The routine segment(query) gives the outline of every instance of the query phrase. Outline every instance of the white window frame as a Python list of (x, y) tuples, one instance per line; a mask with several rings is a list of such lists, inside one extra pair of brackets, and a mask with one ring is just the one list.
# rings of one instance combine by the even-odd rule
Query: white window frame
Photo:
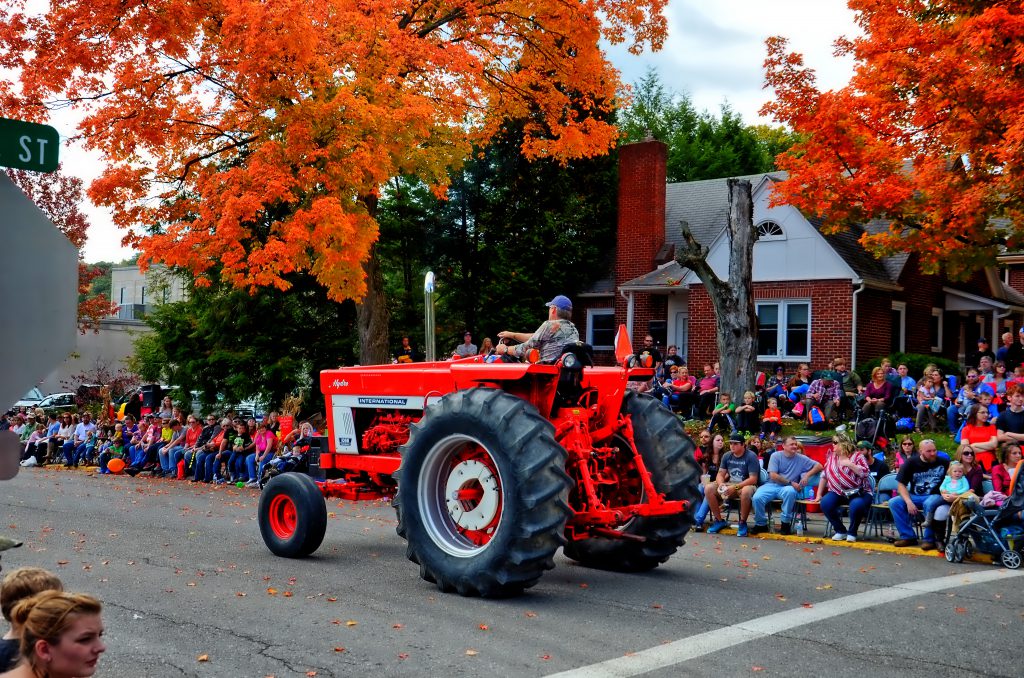
[[(771, 219), (766, 219), (757, 223), (755, 227), (755, 231), (758, 235), (758, 242), (787, 240), (785, 230), (778, 222)], [(762, 226), (769, 223), (774, 224), (779, 229), (780, 233), (774, 235), (762, 234), (760, 233)]]
[[(756, 356), (762, 362), (781, 360), (790, 362), (799, 361), (807, 362), (811, 360), (812, 345), (813, 311), (811, 298), (796, 298), (794, 299), (776, 299), (759, 301), (755, 302), (755, 315), (759, 315), (760, 307), (770, 305), (779, 306), (779, 326), (777, 338), (777, 353)], [(798, 304), (807, 306), (808, 315), (807, 326), (807, 354), (791, 354), (778, 344), (784, 342), (788, 318), (789, 306)]]
[(593, 319), (597, 316), (611, 316), (613, 320), (613, 329), (614, 327), (614, 316), (615, 312), (613, 307), (607, 308), (588, 308), (587, 313), (587, 335), (586, 342), (592, 346), (594, 350), (614, 350), (614, 331), (613, 334), (613, 342), (609, 345), (598, 345), (594, 343), (593, 336)]
[[(891, 310), (900, 312), (899, 342), (898, 347), (898, 352), (903, 353), (906, 351), (906, 302), (898, 301), (891, 301)], [(894, 332), (898, 328), (892, 328)]]
[(934, 352), (941, 352), (943, 349), (943, 331), (944, 309), (936, 307), (932, 307), (932, 317), (937, 318), (938, 319), (937, 326), (937, 335), (938, 345), (933, 345), (930, 349)]

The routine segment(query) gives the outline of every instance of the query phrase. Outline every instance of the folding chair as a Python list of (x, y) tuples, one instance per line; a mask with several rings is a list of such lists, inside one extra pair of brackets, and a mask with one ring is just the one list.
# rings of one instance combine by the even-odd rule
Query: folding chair
[[(872, 502), (872, 506), (869, 506), (867, 515), (864, 523), (866, 531), (870, 520), (873, 507), (877, 502), (877, 489), (874, 477), (870, 472), (868, 476), (871, 488), (871, 493), (873, 498)], [(840, 514), (840, 518), (848, 520), (849, 516), (849, 504), (844, 504), (839, 507)], [(826, 518), (824, 536), (829, 538), (834, 531), (830, 522)], [(889, 474), (895, 476), (896, 474)]]

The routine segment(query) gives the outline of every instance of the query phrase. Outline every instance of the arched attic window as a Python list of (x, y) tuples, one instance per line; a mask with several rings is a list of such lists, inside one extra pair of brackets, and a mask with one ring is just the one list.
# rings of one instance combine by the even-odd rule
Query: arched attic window
[(762, 241), (771, 240), (784, 240), (786, 236), (781, 226), (775, 222), (770, 220), (761, 222), (756, 226), (757, 230), (758, 240)]

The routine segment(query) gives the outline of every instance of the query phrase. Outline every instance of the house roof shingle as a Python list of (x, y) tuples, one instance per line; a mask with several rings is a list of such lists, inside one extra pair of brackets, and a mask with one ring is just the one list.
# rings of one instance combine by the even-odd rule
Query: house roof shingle
[[(702, 245), (709, 246), (725, 227), (728, 216), (728, 197), (727, 180), (723, 178), (691, 182), (671, 183), (666, 185), (666, 242), (675, 244), (678, 251), (682, 243), (680, 221), (686, 220), (695, 239)], [(741, 176), (736, 178), (749, 180), (754, 187), (764, 176), (777, 176), (781, 178), (782, 174), (757, 174)]]
[[(728, 216), (728, 191), (726, 178), (668, 184), (666, 188), (666, 242), (681, 246), (682, 238), (678, 224), (685, 218), (695, 239), (702, 245), (709, 246), (725, 227)], [(889, 286), (896, 284), (909, 255), (903, 254), (877, 259), (860, 244), (859, 239), (864, 232), (874, 233), (888, 228), (888, 221), (876, 220), (861, 228), (857, 227), (843, 230), (835, 234), (822, 234), (831, 247), (847, 262), (857, 275), (867, 282)], [(741, 176), (735, 178), (749, 180), (754, 187), (765, 177), (780, 181), (786, 173), (774, 172)], [(809, 218), (810, 223), (819, 231), (823, 222), (818, 218)], [(634, 284), (647, 276), (642, 276), (629, 283)]]

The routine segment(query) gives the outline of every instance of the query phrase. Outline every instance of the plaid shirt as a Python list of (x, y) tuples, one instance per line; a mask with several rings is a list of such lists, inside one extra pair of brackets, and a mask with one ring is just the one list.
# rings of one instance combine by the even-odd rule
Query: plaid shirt
[(819, 379), (812, 382), (808, 388), (807, 393), (808, 397), (821, 396), (815, 399), (821, 402), (831, 399), (836, 400), (840, 399), (843, 394), (840, 383), (837, 381), (833, 380), (831, 386), (825, 387), (823, 380)]

